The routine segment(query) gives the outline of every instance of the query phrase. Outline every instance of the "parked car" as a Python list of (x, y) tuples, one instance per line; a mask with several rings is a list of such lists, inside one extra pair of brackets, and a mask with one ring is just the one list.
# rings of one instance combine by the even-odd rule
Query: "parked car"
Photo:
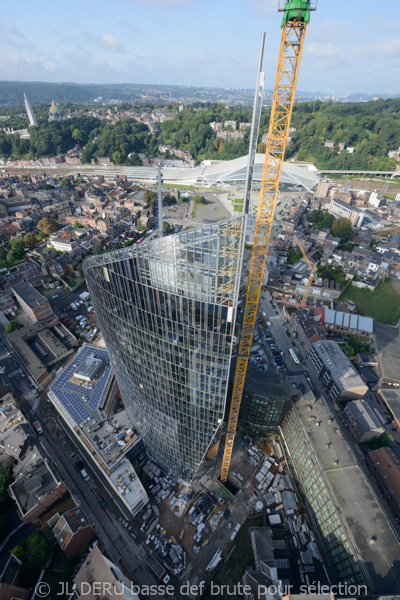
[(60, 296), (57, 294), (56, 294), (52, 296), (52, 299), (56, 299)]

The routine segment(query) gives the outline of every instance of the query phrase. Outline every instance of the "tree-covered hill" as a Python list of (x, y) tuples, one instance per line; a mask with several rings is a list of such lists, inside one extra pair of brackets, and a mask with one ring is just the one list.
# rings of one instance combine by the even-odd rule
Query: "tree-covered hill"
[[(310, 160), (319, 168), (332, 169), (351, 169), (390, 170), (396, 167), (395, 161), (387, 156), (389, 150), (397, 149), (400, 144), (400, 98), (359, 103), (324, 103), (319, 101), (295, 104), (293, 112), (291, 126), (297, 129), (287, 147), (286, 158), (294, 157), (298, 160)], [(207, 104), (199, 113), (193, 107), (181, 112), (172, 120), (164, 122), (161, 126), (161, 141), (188, 150), (199, 160), (208, 158), (226, 160), (239, 157), (247, 153), (249, 140), (247, 134), (244, 139), (224, 143), (208, 125), (212, 121), (236, 120), (249, 123), (251, 116), (250, 107), (236, 107), (230, 110), (220, 105)], [(265, 145), (261, 141), (263, 134), (268, 132), (270, 110), (262, 110), (258, 151), (265, 152)], [(338, 154), (338, 143), (344, 143), (346, 147), (354, 147), (354, 154), (349, 154), (346, 149)], [(336, 144), (333, 150), (324, 147), (325, 140), (332, 140)]]
[(31, 159), (54, 156), (67, 152), (77, 144), (83, 148), (82, 155), (82, 162), (89, 162), (93, 158), (99, 156), (107, 156), (113, 159), (116, 164), (125, 164), (140, 165), (138, 154), (143, 153), (150, 157), (158, 153), (158, 145), (156, 137), (150, 134), (147, 125), (137, 122), (131, 118), (122, 119), (113, 126), (88, 115), (63, 121), (54, 122), (40, 121), (37, 126), (29, 128), (30, 139), (21, 138), (17, 135), (10, 135), (0, 130), (0, 157), (13, 160), (18, 159)]
[[(297, 128), (288, 147), (287, 155), (295, 155), (298, 160), (311, 159), (319, 168), (334, 169), (353, 169), (386, 170), (394, 169), (396, 165), (395, 160), (388, 157), (388, 151), (397, 149), (400, 145), (400, 98), (358, 103), (323, 103), (319, 101), (295, 105), (292, 120), (292, 126)], [(350, 154), (345, 150), (338, 154), (338, 143), (343, 143), (348, 147), (354, 147), (354, 153)], [(332, 150), (324, 147), (324, 140), (331, 140), (335, 142), (335, 146)]]
[[(221, 104), (199, 102), (179, 112), (175, 105), (167, 108), (177, 113), (175, 117), (160, 124), (160, 138), (150, 135), (147, 126), (129, 117), (123, 118), (114, 125), (109, 124), (86, 114), (65, 121), (48, 123), (48, 106), (43, 105), (35, 106), (38, 126), (30, 129), (31, 139), (20, 139), (18, 135), (8, 135), (0, 129), (0, 157), (13, 159), (52, 156), (69, 150), (78, 142), (83, 149), (82, 158), (85, 163), (95, 156), (109, 156), (118, 164), (141, 164), (137, 155), (141, 152), (148, 156), (156, 156), (158, 152), (158, 142), (187, 150), (199, 161), (206, 159), (230, 160), (248, 154), (249, 131), (247, 130), (243, 139), (227, 142), (218, 137), (210, 126), (211, 122), (235, 121), (249, 123), (252, 115), (251, 107), (239, 106), (228, 108)], [(287, 147), (286, 158), (311, 161), (320, 169), (339, 169), (391, 170), (396, 168), (396, 161), (388, 157), (388, 151), (397, 149), (400, 144), (400, 98), (358, 103), (325, 103), (318, 101), (299, 103), (294, 106), (291, 125), (295, 130)], [(24, 106), (0, 109), (1, 127), (17, 129), (27, 127), (28, 122)], [(263, 134), (268, 132), (270, 109), (263, 109), (261, 117), (258, 151), (265, 152), (265, 145), (261, 142)], [(127, 110), (136, 112), (151, 111), (151, 106), (125, 103), (118, 106), (120, 114)], [(67, 104), (63, 106), (70, 116), (78, 109), (82, 112), (89, 110), (81, 105)], [(332, 140), (335, 144), (333, 150), (324, 146), (325, 140)], [(354, 154), (347, 153), (346, 147), (354, 148)], [(339, 143), (344, 144), (346, 148), (339, 153)], [(108, 110), (105, 105), (100, 111)]]

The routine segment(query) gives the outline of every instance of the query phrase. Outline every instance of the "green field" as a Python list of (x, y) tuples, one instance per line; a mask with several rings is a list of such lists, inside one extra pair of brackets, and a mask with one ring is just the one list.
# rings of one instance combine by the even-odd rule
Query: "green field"
[(339, 299), (340, 301), (347, 300), (352, 300), (356, 305), (360, 313), (373, 318), (377, 321), (391, 325), (395, 325), (400, 318), (400, 282), (391, 279), (387, 279), (377, 287), (374, 292), (364, 288), (360, 288), (350, 285), (345, 289)]

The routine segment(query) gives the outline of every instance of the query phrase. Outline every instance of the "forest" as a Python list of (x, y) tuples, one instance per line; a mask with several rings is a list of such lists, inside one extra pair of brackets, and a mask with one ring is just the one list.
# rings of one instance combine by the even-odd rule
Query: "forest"
[[(198, 102), (180, 112), (175, 105), (168, 108), (177, 111), (175, 117), (160, 124), (160, 138), (150, 135), (147, 126), (129, 117), (122, 119), (113, 125), (87, 115), (52, 123), (47, 122), (48, 106), (34, 106), (39, 126), (29, 129), (31, 139), (20, 139), (18, 135), (9, 135), (0, 130), (0, 157), (12, 159), (51, 156), (66, 152), (78, 143), (82, 148), (82, 162), (88, 162), (96, 156), (108, 156), (117, 164), (140, 165), (139, 153), (151, 156), (158, 156), (158, 143), (166, 144), (189, 151), (199, 162), (205, 159), (229, 160), (243, 156), (248, 153), (249, 135), (248, 129), (243, 139), (227, 142), (218, 137), (210, 126), (213, 121), (235, 120), (239, 122), (251, 122), (252, 110), (247, 106), (227, 107), (221, 104)], [(392, 170), (396, 168), (396, 161), (388, 156), (389, 150), (396, 150), (400, 143), (400, 98), (357, 103), (337, 103), (316, 101), (294, 104), (291, 126), (295, 129), (288, 144), (285, 158), (313, 162), (319, 169)], [(5, 127), (23, 128), (27, 126), (27, 118), (23, 107), (12, 107), (0, 110), (0, 119)], [(261, 116), (258, 149), (261, 153), (265, 152), (265, 144), (261, 142), (263, 134), (268, 132), (270, 109), (263, 109)], [(146, 109), (144, 105), (125, 103), (118, 106), (118, 111), (133, 110), (139, 113)], [(70, 113), (79, 107), (68, 103), (65, 108)], [(332, 149), (323, 146), (326, 140), (331, 140), (335, 143)], [(338, 143), (344, 144), (346, 148), (339, 153)], [(355, 149), (352, 155), (346, 151), (347, 146)]]
[[(291, 125), (297, 129), (287, 149), (287, 156), (296, 156), (297, 160), (311, 160), (318, 168), (331, 169), (341, 169), (392, 170), (396, 168), (396, 161), (387, 156), (390, 150), (397, 150), (400, 144), (400, 98), (359, 103), (323, 103), (319, 101), (295, 105)], [(338, 143), (343, 143), (348, 147), (354, 147), (354, 153), (350, 154), (345, 150), (338, 154)], [(324, 140), (332, 140), (336, 144), (333, 150), (324, 147)]]
[(116, 164), (123, 164), (140, 165), (139, 152), (153, 157), (158, 151), (158, 145), (156, 137), (149, 134), (147, 125), (137, 122), (130, 118), (122, 119), (115, 125), (107, 124), (91, 116), (83, 116), (78, 118), (55, 122), (39, 121), (37, 126), (29, 128), (30, 139), (21, 138), (17, 135), (9, 135), (0, 130), (0, 157), (8, 158), (12, 160), (24, 158), (29, 159), (51, 156), (67, 152), (77, 144), (83, 148), (82, 155), (82, 162), (90, 162), (91, 158), (98, 156), (110, 156)]
[[(389, 150), (398, 149), (400, 142), (400, 98), (393, 99), (356, 103), (337, 103), (316, 101), (295, 104), (292, 117), (291, 126), (296, 129), (287, 147), (286, 158), (313, 162), (318, 168), (333, 169), (394, 170), (397, 162), (387, 156)], [(234, 120), (248, 122), (252, 119), (250, 107), (236, 107), (230, 110), (221, 105), (207, 104), (197, 113), (192, 107), (180, 113), (171, 121), (167, 121), (161, 124), (161, 141), (189, 150), (199, 161), (205, 159), (215, 159), (228, 160), (247, 154), (249, 141), (248, 136), (241, 140), (224, 143), (207, 124), (214, 121)], [(261, 116), (258, 151), (265, 152), (265, 145), (261, 141), (263, 134), (268, 132), (270, 109), (264, 109)], [(345, 150), (338, 154), (338, 143), (344, 143), (346, 147), (354, 147), (354, 153), (350, 154)], [(335, 144), (334, 149), (324, 148), (324, 140), (332, 140)]]

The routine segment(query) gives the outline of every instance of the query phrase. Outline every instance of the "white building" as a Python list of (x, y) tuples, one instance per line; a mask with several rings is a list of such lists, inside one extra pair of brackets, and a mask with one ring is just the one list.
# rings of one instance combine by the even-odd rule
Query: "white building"
[(379, 197), (377, 192), (373, 191), (374, 192), (371, 192), (368, 202), (371, 205), (377, 208), (379, 207), (382, 201), (383, 200)]
[(130, 427), (126, 412), (122, 410), (115, 412), (118, 404), (118, 388), (107, 351), (98, 347), (87, 344), (79, 349), (72, 359), (61, 371), (54, 380), (48, 392), (48, 399), (55, 407), (60, 415), (64, 428), (80, 449), (93, 471), (97, 471), (97, 476), (102, 476), (125, 511), (134, 517), (145, 507), (149, 500), (147, 494), (127, 456), (140, 451), (140, 440)]

